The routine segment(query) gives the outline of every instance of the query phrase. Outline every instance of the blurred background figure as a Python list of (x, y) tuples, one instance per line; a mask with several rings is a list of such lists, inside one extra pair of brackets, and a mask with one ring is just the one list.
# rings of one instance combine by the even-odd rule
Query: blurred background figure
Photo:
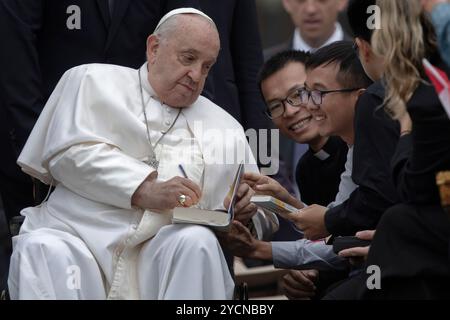
[(265, 54), (266, 58), (280, 51), (288, 49), (307, 51), (314, 51), (322, 47), (335, 41), (346, 40), (350, 40), (350, 37), (345, 33), (343, 28), (338, 21), (339, 12), (343, 12), (347, 5), (348, 0), (282, 0), (283, 6), (295, 27), (295, 28), (289, 40), (266, 49)]
[[(203, 94), (227, 111), (239, 121), (245, 130), (250, 129), (268, 129), (272, 127), (271, 122), (264, 116), (264, 103), (260, 95), (257, 85), (257, 74), (263, 63), (262, 49), (258, 24), (255, 0), (224, 0), (220, 1), (200, 0), (201, 9), (214, 20), (219, 31), (221, 45), (221, 49), (216, 63), (212, 68), (208, 77)], [(254, 150), (254, 156), (258, 157)]]
[(431, 19), (435, 29), (437, 37), (438, 45), (441, 52), (441, 56), (448, 66), (450, 66), (450, 2), (447, 0), (421, 0), (422, 8), (431, 15)]

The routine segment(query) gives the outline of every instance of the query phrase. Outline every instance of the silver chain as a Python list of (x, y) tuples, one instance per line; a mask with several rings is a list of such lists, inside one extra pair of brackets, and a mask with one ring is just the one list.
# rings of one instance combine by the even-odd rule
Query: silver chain
[(153, 167), (157, 171), (159, 166), (159, 161), (156, 159), (155, 150), (156, 147), (163, 137), (172, 129), (179, 117), (181, 112), (181, 109), (179, 109), (178, 113), (175, 119), (171, 125), (166, 131), (161, 131), (162, 135), (156, 142), (154, 146), (152, 145), (151, 140), (146, 111), (143, 95), (143, 88), (141, 78), (140, 69), (138, 69), (138, 71), (140, 90), (141, 102), (143, 110), (144, 115), (147, 134), (147, 136), (149, 143), (149, 152), (150, 150), (149, 160), (145, 162)]

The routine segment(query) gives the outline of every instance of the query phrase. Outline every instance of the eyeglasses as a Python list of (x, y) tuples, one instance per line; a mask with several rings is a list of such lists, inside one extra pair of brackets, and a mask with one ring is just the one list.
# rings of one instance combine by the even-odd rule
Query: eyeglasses
[(310, 98), (315, 106), (319, 106), (318, 107), (322, 104), (323, 98), (326, 94), (335, 93), (342, 93), (351, 92), (362, 89), (360, 88), (348, 88), (344, 89), (328, 90), (311, 90), (311, 91), (305, 88), (301, 88), (299, 92), (301, 103), (302, 104), (306, 105), (308, 102)]
[(301, 99), (300, 92), (303, 88), (299, 87), (300, 88), (295, 88), (285, 99), (272, 101), (268, 106), (265, 113), (270, 119), (274, 119), (279, 117), (283, 115), (285, 111), (286, 105), (285, 107), (285, 103), (287, 103), (292, 106), (295, 107), (299, 106), (303, 104)]

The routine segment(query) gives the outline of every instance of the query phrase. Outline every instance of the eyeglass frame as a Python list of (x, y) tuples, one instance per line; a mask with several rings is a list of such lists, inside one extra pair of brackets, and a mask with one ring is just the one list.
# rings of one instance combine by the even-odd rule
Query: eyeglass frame
[[(298, 86), (300, 87), (296, 87), (290, 91), (290, 92), (284, 99), (278, 100), (273, 100), (277, 102), (278, 102), (282, 105), (283, 109), (283, 111), (279, 116), (273, 117), (270, 112), (270, 105), (268, 105), (264, 113), (270, 119), (276, 119), (282, 116), (286, 111), (286, 107), (285, 103), (287, 102), (290, 106), (295, 107), (300, 107), (304, 104), (301, 102), (297, 104), (293, 104), (291, 100), (290, 102), (289, 99), (294, 93), (296, 93), (300, 95), (300, 91), (305, 88), (302, 86)], [(306, 107), (306, 105), (303, 106)]]
[[(323, 101), (323, 96), (324, 96), (330, 93), (347, 93), (359, 90), (364, 88), (349, 88), (330, 90), (320, 90), (316, 89), (312, 90), (309, 90), (305, 87), (299, 89), (299, 94), (301, 98), (302, 101), (303, 99), (302, 92), (306, 92), (308, 93), (308, 97), (306, 101), (301, 103), (306, 106), (311, 98), (312, 103), (319, 108), (322, 105)], [(320, 103), (317, 104), (311, 97), (312, 97), (312, 92), (314, 92), (315, 91), (320, 93)]]

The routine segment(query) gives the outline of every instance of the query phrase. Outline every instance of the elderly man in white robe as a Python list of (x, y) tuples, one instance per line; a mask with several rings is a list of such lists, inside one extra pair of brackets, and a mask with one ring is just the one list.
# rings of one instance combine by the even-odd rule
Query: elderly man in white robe
[[(26, 208), (21, 212), (26, 218), (18, 236), (13, 239), (14, 246), (8, 284), (12, 299), (231, 299), (233, 294), (234, 284), (218, 241), (212, 229), (198, 225), (171, 224), (172, 210), (179, 205), (215, 209), (227, 205), (226, 195), (241, 160), (245, 160), (245, 170), (256, 172), (257, 168), (242, 128), (231, 116), (200, 94), (209, 71), (220, 50), (219, 36), (213, 20), (201, 12), (190, 8), (181, 8), (168, 13), (147, 40), (147, 62), (138, 70), (111, 65), (90, 64), (73, 68), (64, 74), (45, 107), (18, 160), (24, 171), (56, 188), (46, 202), (37, 207)], [(274, 231), (278, 225), (276, 219), (259, 211), (248, 201), (253, 192), (247, 184), (240, 184), (234, 218), (245, 224), (253, 224), (259, 237)], [(185, 168), (186, 179), (180, 171), (179, 164)]]

